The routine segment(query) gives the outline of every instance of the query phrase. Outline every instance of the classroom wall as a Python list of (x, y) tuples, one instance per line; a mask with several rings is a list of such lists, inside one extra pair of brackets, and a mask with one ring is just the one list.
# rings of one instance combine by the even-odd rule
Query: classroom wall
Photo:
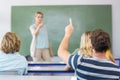
[(23, 6), (31, 5), (35, 6), (33, 5), (88, 5), (92, 4), (90, 5), (105, 4), (111, 4), (112, 6), (112, 47), (113, 53), (115, 57), (120, 57), (120, 35), (119, 37), (120, 31), (119, 32), (120, 28), (119, 26), (120, 24), (120, 8), (119, 10), (120, 6), (120, 0), (58, 0), (60, 1), (56, 0), (16, 0), (18, 1), (14, 0), (3, 0), (0, 4), (0, 42), (2, 38), (2, 37), (4, 34), (5, 33), (9, 31), (11, 31), (11, 6), (15, 6), (20, 5), (20, 6), (25, 5)]

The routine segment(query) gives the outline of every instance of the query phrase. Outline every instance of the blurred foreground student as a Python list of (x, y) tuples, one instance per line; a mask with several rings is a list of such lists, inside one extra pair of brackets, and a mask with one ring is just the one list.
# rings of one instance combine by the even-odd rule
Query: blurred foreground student
[(19, 52), (21, 43), (19, 39), (15, 33), (11, 32), (7, 32), (4, 36), (1, 42), (0, 49), (0, 71), (17, 71), (19, 75), (27, 74), (27, 65), (28, 67), (27, 62), (24, 56), (20, 55)]
[[(92, 57), (93, 49), (92, 51), (91, 39), (90, 38), (92, 34), (92, 31), (87, 31), (83, 33), (81, 37), (80, 48), (76, 50), (80, 51), (80, 54), (81, 52), (83, 56), (86, 57)], [(105, 55), (107, 59), (115, 63), (115, 60), (112, 54), (111, 53), (110, 49), (109, 49), (105, 52), (106, 54)], [(76, 51), (75, 50), (75, 52), (76, 52)]]
[[(92, 34), (92, 31), (87, 31), (83, 33), (81, 37), (80, 46), (81, 47), (77, 49), (71, 54), (77, 54), (78, 52), (84, 56), (84, 57), (89, 58), (87, 57), (92, 57), (93, 55), (92, 56), (93, 52), (91, 43), (91, 39), (90, 38)], [(107, 59), (115, 63), (115, 60), (110, 51), (111, 50), (107, 50), (105, 55)], [(67, 70), (72, 70), (67, 66), (64, 68)]]
[(50, 62), (51, 61), (51, 57), (53, 57), (53, 52), (49, 44), (48, 35), (46, 26), (44, 25), (43, 18), (43, 13), (41, 12), (36, 12), (35, 17), (35, 23), (34, 24), (30, 26), (30, 30), (33, 38), (32, 39), (30, 50), (32, 58), (33, 58), (33, 61), (39, 61), (44, 62), (42, 61)]
[(72, 56), (68, 50), (68, 46), (70, 38), (72, 34), (73, 30), (72, 22), (70, 22), (70, 23), (65, 29), (65, 34), (63, 39), (61, 43), (60, 44), (58, 51), (58, 56), (67, 64), (72, 68), (75, 70), (76, 74), (78, 80), (85, 80), (83, 79), (92, 80), (118, 80), (120, 77), (120, 70), (118, 66), (114, 63), (108, 60), (107, 59), (105, 55), (106, 52), (109, 48), (110, 50), (110, 39), (108, 33), (105, 32), (101, 30), (97, 30), (93, 31), (92, 35), (90, 39), (91, 39), (91, 44), (93, 51), (92, 56), (91, 58), (87, 57), (89, 58), (83, 56), (79, 51), (78, 54), (73, 55)]

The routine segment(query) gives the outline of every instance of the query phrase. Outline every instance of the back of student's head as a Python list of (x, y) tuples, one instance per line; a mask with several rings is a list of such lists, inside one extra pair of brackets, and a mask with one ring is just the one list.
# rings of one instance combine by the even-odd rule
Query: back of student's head
[(106, 52), (109, 48), (110, 50), (111, 43), (110, 45), (110, 41), (109, 34), (100, 29), (96, 30), (92, 32), (91, 41), (93, 47), (96, 52)]
[(91, 41), (90, 38), (92, 34), (92, 32), (90, 31), (86, 31), (88, 32), (84, 32), (81, 37), (80, 47), (81, 53), (82, 51), (83, 56), (91, 57), (92, 55)]
[(11, 53), (19, 52), (21, 42), (20, 41), (16, 34), (12, 32), (7, 32), (4, 36), (1, 42), (1, 50), (6, 53), (6, 54)]

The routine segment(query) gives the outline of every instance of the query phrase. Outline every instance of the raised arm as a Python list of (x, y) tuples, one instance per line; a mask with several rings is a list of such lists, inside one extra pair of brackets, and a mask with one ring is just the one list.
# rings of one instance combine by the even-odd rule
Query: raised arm
[(62, 41), (61, 41), (60, 45), (58, 49), (58, 55), (67, 65), (68, 63), (68, 59), (71, 54), (70, 53), (68, 50), (69, 41), (72, 34), (73, 30), (72, 20), (70, 18), (69, 22), (70, 22), (68, 26), (66, 26), (65, 30), (65, 34)]

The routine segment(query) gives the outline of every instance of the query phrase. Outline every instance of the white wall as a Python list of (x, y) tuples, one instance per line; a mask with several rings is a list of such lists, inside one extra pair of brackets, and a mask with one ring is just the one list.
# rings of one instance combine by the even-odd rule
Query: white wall
[(113, 41), (112, 39), (113, 43), (112, 41), (113, 52), (115, 57), (120, 57), (120, 35), (119, 37), (120, 31), (120, 0), (3, 0), (0, 4), (0, 41), (4, 33), (6, 33), (6, 32), (11, 30), (11, 6), (16, 5), (16, 6), (19, 5), (27, 5), (25, 6), (30, 5), (80, 5), (95, 4), (93, 5), (98, 4), (111, 4), (112, 6), (112, 31), (113, 35), (112, 33)]

